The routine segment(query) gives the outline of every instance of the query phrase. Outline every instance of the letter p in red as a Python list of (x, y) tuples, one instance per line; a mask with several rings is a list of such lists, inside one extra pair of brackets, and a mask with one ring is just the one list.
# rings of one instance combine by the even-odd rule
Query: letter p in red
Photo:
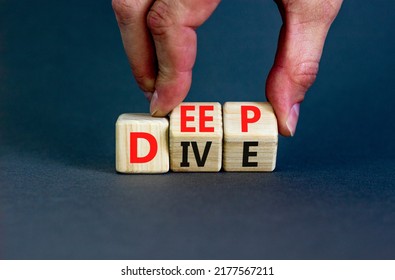
[[(248, 124), (250, 123), (254, 123), (260, 120), (261, 116), (261, 112), (259, 108), (255, 106), (247, 105), (249, 106), (246, 105), (242, 106), (241, 107), (241, 131), (244, 132), (248, 132)], [(248, 113), (250, 110), (253, 114), (253, 116), (252, 117), (248, 117)]]

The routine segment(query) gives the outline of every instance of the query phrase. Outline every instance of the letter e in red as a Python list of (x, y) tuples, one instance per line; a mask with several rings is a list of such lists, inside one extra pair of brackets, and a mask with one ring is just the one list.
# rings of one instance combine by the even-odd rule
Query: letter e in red
[(206, 124), (207, 121), (213, 121), (213, 116), (206, 116), (206, 111), (214, 111), (214, 106), (210, 105), (208, 106), (200, 106), (199, 115), (199, 132), (214, 132), (214, 127), (207, 127)]
[(191, 111), (195, 110), (195, 106), (187, 106), (183, 105), (185, 106), (180, 106), (180, 128), (181, 132), (195, 132), (195, 127), (188, 127), (187, 124), (188, 121), (194, 121), (194, 116), (187, 116), (187, 111)]

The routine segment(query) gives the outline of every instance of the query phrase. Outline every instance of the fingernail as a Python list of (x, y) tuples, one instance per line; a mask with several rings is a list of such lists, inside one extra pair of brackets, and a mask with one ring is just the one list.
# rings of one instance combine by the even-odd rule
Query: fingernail
[(296, 103), (298, 104), (294, 104), (291, 109), (286, 122), (286, 125), (292, 137), (293, 136), (295, 135), (295, 133), (298, 121), (300, 108), (300, 103)]
[(152, 116), (156, 116), (157, 112), (158, 112), (157, 105), (158, 95), (156, 90), (155, 90), (151, 97), (150, 104), (150, 111)]
[(143, 80), (142, 88), (152, 93), (155, 89), (155, 79), (153, 79), (147, 78)]
[(151, 101), (153, 94), (152, 92), (144, 92), (144, 94), (147, 100), (150, 101)]

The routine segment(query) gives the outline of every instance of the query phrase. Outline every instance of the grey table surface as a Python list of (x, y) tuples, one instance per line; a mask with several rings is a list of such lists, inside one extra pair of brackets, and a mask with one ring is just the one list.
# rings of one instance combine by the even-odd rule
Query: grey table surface
[[(119, 114), (127, 112), (148, 112), (148, 105), (132, 78), (125, 56), (110, 1), (99, 0), (77, 1), (0, 1), (0, 258), (7, 259), (395, 259), (395, 151), (394, 106), (395, 42), (393, 34), (395, 1), (346, 0), (330, 32), (323, 57), (319, 76), (303, 104), (297, 134), (293, 139), (280, 138), (277, 167), (274, 173), (225, 173), (201, 174), (197, 173), (129, 176), (116, 174), (114, 166), (115, 122)], [(223, 1), (208, 22), (199, 29), (198, 57), (195, 65), (194, 80), (187, 101), (264, 101), (265, 78), (273, 61), (281, 21), (273, 1)]]

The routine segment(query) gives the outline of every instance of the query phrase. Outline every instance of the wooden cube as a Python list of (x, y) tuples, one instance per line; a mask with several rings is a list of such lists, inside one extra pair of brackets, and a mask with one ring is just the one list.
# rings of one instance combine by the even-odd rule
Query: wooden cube
[(210, 103), (182, 103), (174, 109), (170, 115), (170, 167), (172, 171), (179, 172), (217, 172), (221, 169), (222, 161), (222, 142), (223, 138), (222, 117), (221, 104), (212, 102)]
[(169, 171), (168, 129), (169, 125), (167, 118), (156, 118), (146, 114), (122, 114), (118, 119), (116, 123), (116, 170), (121, 173), (164, 173)]
[(225, 171), (273, 171), (275, 167), (278, 141), (278, 134), (277, 121), (272, 106), (266, 102), (226, 102), (223, 107), (224, 129), (224, 154), (223, 163)]

